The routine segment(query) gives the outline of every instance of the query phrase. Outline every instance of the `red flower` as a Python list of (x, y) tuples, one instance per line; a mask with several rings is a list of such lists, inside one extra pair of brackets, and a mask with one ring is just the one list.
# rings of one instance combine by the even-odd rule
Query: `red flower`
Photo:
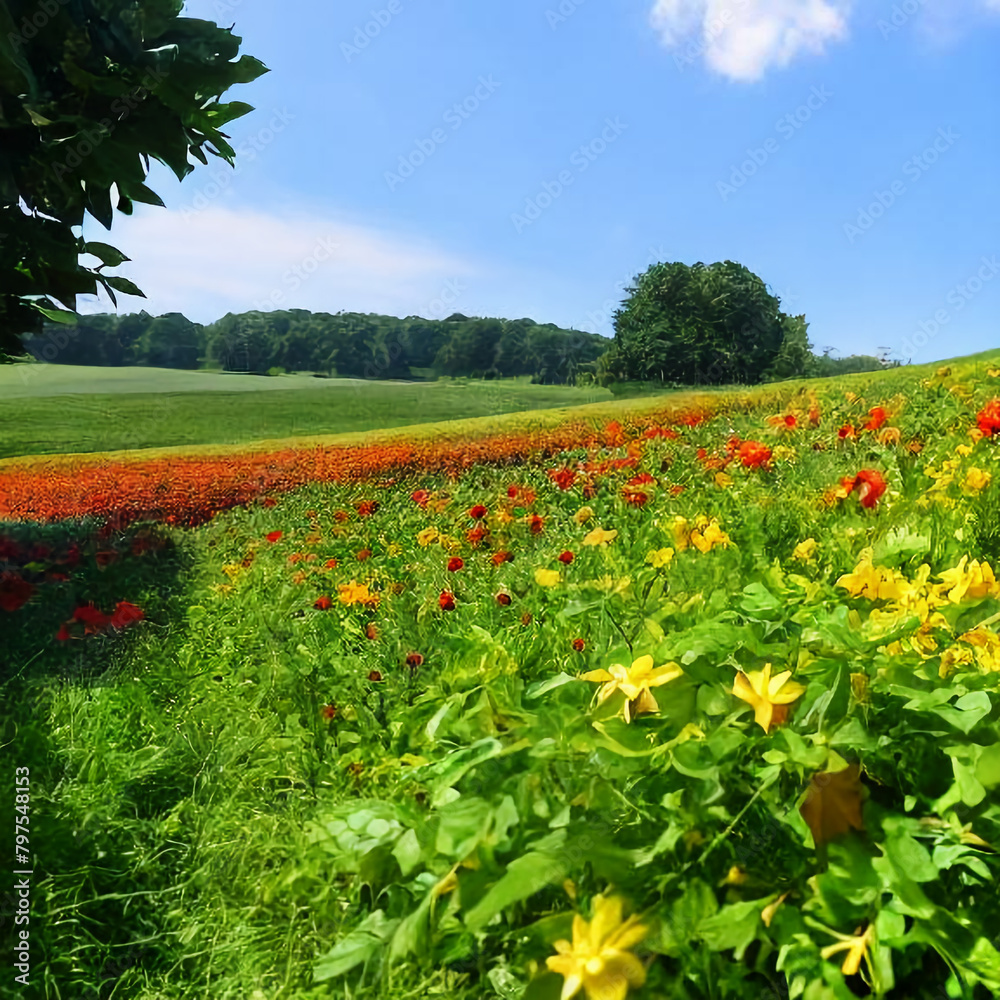
[(118, 602), (115, 609), (110, 618), (110, 624), (113, 628), (120, 629), (144, 619), (144, 612), (137, 606), (128, 602)]
[(572, 642), (572, 648), (577, 652), (582, 652), (585, 648), (585, 641), (581, 638), (575, 638)]
[(877, 470), (861, 470), (854, 480), (853, 487), (858, 489), (860, 502), (862, 506), (869, 509), (875, 507), (878, 500), (886, 491), (887, 485), (881, 473)]
[(528, 488), (521, 488), (520, 495), (521, 502), (523, 506), (530, 506), (536, 498), (536, 492)]
[(497, 550), (492, 556), (492, 561), (495, 566), (498, 566), (505, 562), (513, 562), (513, 556), (509, 551), (503, 550)]
[(536, 514), (532, 514), (529, 520), (529, 526), (532, 534), (538, 535), (542, 533), (544, 529), (544, 519), (540, 516)]
[(373, 500), (371, 501), (363, 501), (356, 505), (356, 509), (359, 516), (366, 517), (373, 515), (379, 508), (379, 502)]
[(455, 610), (455, 602), (453, 593), (446, 590), (442, 590), (439, 597), (439, 605), (442, 610), (449, 611)]
[(59, 641), (66, 641), (72, 638), (72, 636), (67, 625), (63, 624), (57, 633), (56, 638)]
[(753, 469), (767, 466), (772, 456), (772, 450), (762, 443), (751, 441), (745, 441), (738, 447), (737, 456), (744, 467)]
[(450, 572), (455, 572), (462, 569), (464, 565), (464, 562), (462, 558), (456, 556), (449, 559), (447, 566), (447, 570)]
[(887, 414), (884, 408), (880, 406), (876, 406), (869, 411), (870, 420), (865, 424), (863, 429), (873, 431), (879, 430), (888, 418)]
[(649, 497), (647, 493), (636, 490), (626, 490), (621, 491), (623, 498), (627, 504), (634, 506), (642, 506), (648, 501)]
[(71, 620), (85, 624), (85, 634), (92, 634), (107, 628), (111, 622), (110, 618), (90, 603), (76, 608)]
[(687, 488), (683, 485), (675, 485), (670, 488), (670, 493), (674, 496), (678, 496)]
[(577, 477), (577, 472), (567, 467), (554, 471), (549, 471), (549, 476), (557, 487), (561, 490), (566, 491), (572, 488)]
[(7, 571), (0, 575), (0, 607), (9, 612), (14, 612), (20, 609), (31, 597), (35, 591), (35, 586), (22, 578), (19, 574)]
[(341, 510), (337, 510), (334, 514), (334, 520), (339, 523), (344, 523), (349, 519), (350, 515), (347, 511)]
[(338, 561), (335, 557), (330, 559), (325, 562), (325, 567), (330, 569), (338, 567)]
[(622, 429), (621, 424), (617, 421), (611, 421), (605, 426), (604, 433), (605, 442), (608, 447), (619, 447), (625, 443), (626, 437)]
[(333, 603), (331, 597), (324, 595), (318, 598), (314, 603), (313, 607), (318, 610), (325, 611), (330, 609)]
[(473, 547), (477, 547), (489, 532), (489, 530), (484, 524), (479, 524), (466, 532), (466, 538)]
[(301, 553), (294, 553), (289, 556), (287, 561), (289, 565), (294, 565), (303, 560), (305, 554)]
[(855, 438), (856, 434), (855, 427), (851, 424), (844, 424), (838, 431), (838, 437), (842, 440), (848, 438)]
[(266, 508), (274, 508), (277, 504), (277, 500), (273, 498), (269, 497), (265, 497), (262, 501), (262, 505)]
[(422, 508), (425, 508), (427, 503), (431, 496), (430, 490), (422, 489), (418, 489), (411, 494), (411, 498), (416, 504)]
[(565, 550), (558, 556), (558, 560), (564, 564), (569, 565), (574, 560), (574, 555), (571, 551)]
[(270, 532), (266, 536), (266, 540), (271, 543), (275, 543), (281, 539), (283, 535), (283, 532), (279, 530)]
[(495, 598), (498, 603), (503, 606), (509, 606), (512, 600), (510, 595), (504, 592), (497, 593)]
[(363, 549), (356, 552), (356, 557), (358, 561), (364, 561), (371, 557), (372, 553), (370, 549)]
[(326, 704), (321, 707), (321, 717), (326, 721), (331, 721), (336, 717), (337, 711), (336, 705)]
[(412, 670), (421, 666), (424, 661), (423, 655), (415, 651), (409, 653), (406, 658), (406, 666)]
[(377, 683), (382, 681), (383, 677), (380, 671), (376, 670), (369, 671), (368, 678), (367, 678), (370, 682)]
[(649, 472), (644, 472), (635, 476), (626, 483), (626, 485), (631, 487), (638, 486), (649, 485), (655, 483), (655, 479)]
[(786, 414), (784, 417), (784, 423), (786, 427), (790, 428), (794, 428), (797, 423), (797, 417), (793, 414)]
[(977, 416), (977, 423), (980, 431), (987, 436), (992, 436), (995, 432), (1000, 431), (1000, 399), (994, 399), (987, 403)]
[(676, 431), (670, 428), (656, 427), (646, 428), (643, 436), (647, 439), (663, 438), (670, 439), (675, 439), (680, 436)]
[(809, 411), (808, 416), (810, 424), (813, 427), (819, 426), (820, 420), (820, 411), (817, 403), (813, 403)]
[(482, 504), (478, 504), (470, 508), (468, 512), (469, 517), (477, 520), (485, 517), (488, 512), (487, 508)]
[(507, 496), (512, 499), (517, 498), (519, 491), (519, 487), (515, 485), (510, 485), (507, 490)]

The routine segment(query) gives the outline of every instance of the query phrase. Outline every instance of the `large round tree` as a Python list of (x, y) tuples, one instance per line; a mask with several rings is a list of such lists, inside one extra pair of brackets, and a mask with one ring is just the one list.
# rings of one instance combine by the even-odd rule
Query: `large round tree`
[[(220, 103), (219, 98), (233, 84), (250, 82), (267, 70), (258, 60), (245, 55), (237, 59), (241, 39), (210, 21), (181, 17), (183, 0), (0, 0), (0, 357), (23, 354), (21, 336), (38, 331), (44, 318), (72, 323), (78, 294), (95, 293), (100, 284), (115, 302), (115, 291), (143, 294), (125, 278), (104, 273), (128, 258), (106, 243), (84, 241), (79, 231), (86, 212), (110, 230), (115, 210), (131, 215), (133, 203), (164, 204), (145, 183), (151, 157), (165, 164), (182, 180), (195, 167), (188, 154), (207, 164), (206, 150), (232, 164), (235, 154), (221, 127), (253, 109), (243, 102)], [(93, 266), (82, 266), (79, 257), (88, 254), (95, 258)]]
[(628, 297), (614, 317), (615, 342), (603, 367), (612, 377), (625, 380), (655, 380), (685, 384), (758, 383), (776, 361), (784, 339), (786, 327), (778, 298), (769, 292), (764, 282), (741, 264), (727, 261), (711, 264), (657, 263), (646, 270), (627, 291)]

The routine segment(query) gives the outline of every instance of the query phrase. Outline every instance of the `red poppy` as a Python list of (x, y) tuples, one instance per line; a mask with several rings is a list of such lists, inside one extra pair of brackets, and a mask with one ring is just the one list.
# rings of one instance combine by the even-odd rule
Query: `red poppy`
[(379, 508), (379, 502), (372, 500), (370, 501), (363, 501), (356, 505), (356, 509), (359, 516), (366, 517), (373, 515)]
[(112, 620), (91, 603), (85, 606), (76, 607), (71, 620), (83, 623), (85, 627), (85, 634), (93, 634), (106, 628)]
[(423, 489), (419, 489), (411, 493), (411, 498), (416, 504), (422, 508), (425, 508), (427, 503), (431, 496), (430, 491)]
[(447, 565), (447, 570), (450, 572), (455, 572), (462, 569), (464, 565), (464, 560), (461, 558), (456, 556), (449, 559)]
[(544, 529), (544, 520), (540, 515), (532, 514), (529, 520), (529, 526), (532, 534), (538, 535), (542, 533)]
[(512, 600), (510, 595), (504, 592), (497, 593), (495, 598), (498, 603), (503, 606), (509, 606)]
[(635, 476), (626, 483), (627, 486), (631, 487), (655, 484), (655, 479), (649, 472), (644, 472)]
[(646, 428), (643, 436), (647, 439), (663, 438), (668, 439), (675, 439), (680, 436), (676, 431), (670, 428), (656, 427)]
[(333, 603), (331, 597), (324, 595), (318, 598), (314, 603), (313, 607), (318, 610), (325, 611), (330, 609)]
[(505, 562), (513, 562), (513, 556), (509, 551), (503, 550), (497, 550), (492, 556), (492, 561), (494, 565), (498, 566)]
[(358, 561), (364, 561), (371, 557), (372, 553), (370, 549), (363, 549), (356, 552), (356, 557)]
[(338, 567), (338, 561), (335, 557), (330, 559), (325, 562), (325, 567), (330, 569)]
[(810, 424), (813, 427), (819, 426), (820, 420), (820, 411), (817, 403), (813, 403), (809, 411), (808, 416)]
[(331, 721), (336, 717), (337, 711), (336, 705), (326, 704), (321, 707), (321, 717), (326, 721)]
[(622, 496), (626, 503), (632, 506), (642, 506), (648, 501), (649, 497), (647, 493), (637, 490), (626, 490), (622, 490)]
[(520, 495), (521, 502), (523, 506), (530, 506), (536, 498), (536, 492), (528, 488), (521, 488)]
[(706, 419), (703, 415), (693, 413), (680, 418), (679, 418), (677, 422), (689, 427), (696, 427)]
[(287, 561), (289, 565), (294, 565), (303, 560), (305, 554), (301, 553), (294, 553), (289, 556)]
[(277, 530), (269, 533), (265, 536), (267, 541), (270, 543), (275, 543), (280, 540), (283, 536), (283, 531)]
[(877, 470), (861, 470), (854, 480), (853, 487), (858, 489), (860, 502), (862, 506), (869, 509), (875, 507), (878, 500), (885, 493), (887, 485), (881, 473)]
[(415, 651), (409, 653), (406, 658), (406, 666), (411, 669), (415, 669), (421, 666), (424, 661), (423, 655)]
[(581, 652), (585, 649), (586, 643), (582, 638), (575, 638), (572, 642), (572, 648), (577, 652)]
[(466, 532), (466, 538), (473, 547), (477, 547), (490, 531), (484, 524), (479, 524)]
[(977, 422), (979, 430), (986, 436), (992, 436), (995, 432), (1000, 431), (1000, 399), (994, 399), (987, 403), (977, 416)]
[(687, 488), (683, 485), (675, 485), (670, 488), (670, 493), (674, 496), (678, 496)]
[(56, 635), (57, 641), (66, 641), (72, 638), (72, 635), (67, 625), (64, 623), (60, 628)]
[(741, 443), (737, 452), (737, 456), (744, 467), (753, 469), (767, 466), (771, 459), (772, 455), (771, 449), (762, 443), (751, 441)]
[(512, 499), (517, 498), (519, 491), (519, 487), (515, 485), (509, 485), (507, 491), (507, 496)]
[(277, 504), (277, 500), (273, 498), (269, 497), (265, 497), (262, 501), (262, 505), (266, 508), (274, 508)]
[(864, 426), (864, 430), (877, 431), (885, 423), (888, 418), (887, 414), (884, 408), (880, 406), (876, 406), (869, 411), (870, 420)]
[(19, 574), (7, 571), (0, 575), (0, 607), (9, 612), (14, 612), (20, 609), (31, 597), (35, 591), (35, 586), (22, 578)]
[(854, 426), (851, 424), (844, 424), (838, 431), (838, 436), (841, 440), (848, 438), (852, 439), (856, 437), (856, 432)]
[(554, 471), (549, 471), (549, 476), (557, 487), (561, 490), (566, 491), (572, 488), (577, 478), (577, 472), (567, 467)]
[(456, 606), (453, 593), (446, 590), (442, 590), (439, 597), (439, 605), (442, 610), (449, 611), (454, 611)]
[(604, 433), (605, 444), (609, 447), (619, 447), (625, 443), (626, 437), (622, 429), (621, 424), (617, 421), (611, 421), (605, 426)]
[(468, 512), (469, 517), (477, 520), (485, 517), (489, 511), (483, 504), (477, 504), (470, 508)]
[(574, 560), (574, 555), (571, 551), (565, 550), (558, 556), (558, 560), (564, 564), (569, 565)]
[(137, 606), (128, 602), (118, 602), (115, 609), (110, 618), (110, 624), (113, 628), (120, 629), (144, 619), (144, 612)]

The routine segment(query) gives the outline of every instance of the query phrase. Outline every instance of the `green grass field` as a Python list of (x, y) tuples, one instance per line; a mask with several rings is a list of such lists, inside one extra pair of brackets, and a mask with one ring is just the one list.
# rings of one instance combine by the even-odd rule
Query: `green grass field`
[(207, 444), (240, 444), (259, 440), (361, 431), (529, 410), (572, 406), (613, 399), (608, 389), (533, 385), (522, 379), (493, 382), (443, 381), (426, 383), (378, 382), (350, 379), (319, 379), (309, 376), (259, 376), (143, 368), (112, 368), (31, 364), (0, 366), (0, 458), (40, 454), (74, 453)]

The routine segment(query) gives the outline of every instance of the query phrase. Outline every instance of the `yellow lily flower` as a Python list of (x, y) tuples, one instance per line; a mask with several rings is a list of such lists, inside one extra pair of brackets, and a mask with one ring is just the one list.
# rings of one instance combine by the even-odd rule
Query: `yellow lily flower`
[(622, 899), (597, 895), (594, 900), (594, 917), (589, 923), (578, 914), (573, 917), (573, 941), (557, 940), (554, 945), (558, 954), (547, 958), (547, 968), (565, 977), (560, 1000), (571, 1000), (583, 987), (589, 1000), (624, 1000), (630, 988), (644, 985), (646, 974), (643, 965), (629, 950), (646, 936), (648, 928), (640, 923), (635, 915), (622, 921)]
[(594, 510), (589, 506), (582, 506), (573, 516), (573, 518), (576, 523), (581, 525), (594, 516)]
[(540, 586), (547, 587), (554, 587), (561, 581), (561, 574), (555, 570), (544, 568), (536, 568), (534, 575), (535, 580)]
[(836, 582), (836, 586), (845, 588), (853, 597), (864, 596), (871, 600), (893, 600), (903, 598), (904, 590), (901, 584), (907, 584), (901, 574), (884, 567), (874, 567), (872, 563), (873, 548), (866, 548), (861, 552), (858, 563), (852, 573), (842, 575)]
[(818, 544), (814, 538), (810, 537), (799, 543), (793, 551), (792, 558), (798, 561), (808, 561), (812, 559)]
[(649, 688), (663, 685), (681, 676), (683, 672), (676, 663), (670, 662), (654, 669), (652, 656), (645, 655), (638, 658), (627, 668), (621, 664), (613, 664), (609, 670), (599, 669), (582, 674), (580, 679), (603, 684), (597, 695), (598, 704), (602, 703), (616, 691), (621, 690), (627, 698), (622, 713), (627, 724), (635, 715), (659, 712), (659, 705)]
[(425, 547), (431, 544), (438, 538), (439, 534), (438, 529), (430, 527), (421, 530), (415, 538), (420, 546)]
[(960, 640), (974, 647), (976, 659), (980, 668), (984, 672), (1000, 672), (1000, 636), (987, 628), (978, 627), (960, 636)]
[(821, 950), (821, 957), (826, 960), (833, 955), (843, 951), (848, 952), (841, 968), (843, 975), (854, 975), (858, 973), (862, 957), (870, 965), (869, 946), (874, 943), (874, 925), (870, 924), (862, 935), (847, 936), (836, 934), (840, 941)]
[(614, 529), (608, 530), (598, 527), (589, 532), (584, 538), (582, 544), (586, 546), (594, 546), (607, 544), (614, 540), (618, 535), (618, 531)]
[(962, 486), (963, 491), (969, 493), (977, 493), (990, 484), (992, 478), (990, 473), (976, 467), (971, 467), (968, 471)]
[(676, 515), (671, 529), (674, 537), (674, 540), (677, 551), (684, 551), (690, 546), (690, 533), (689, 522), (682, 516)]
[(672, 560), (674, 553), (674, 548), (660, 548), (662, 549), (650, 551), (647, 555), (645, 561), (658, 569), (668, 565)]
[(728, 546), (730, 542), (729, 536), (720, 529), (717, 521), (715, 519), (690, 533), (690, 541), (700, 552), (705, 553), (711, 550), (715, 545)]
[(980, 564), (978, 560), (973, 560), (966, 571), (967, 555), (962, 557), (958, 566), (941, 573), (939, 578), (944, 582), (942, 589), (948, 591), (947, 598), (950, 603), (961, 603), (964, 599), (977, 600), (987, 596), (1000, 596), (1000, 588), (988, 563), (984, 562)]
[(805, 693), (806, 687), (790, 679), (792, 671), (785, 671), (773, 677), (771, 675), (771, 664), (766, 664), (762, 670), (747, 674), (742, 671), (737, 673), (732, 694), (754, 707), (755, 721), (768, 733), (773, 726), (781, 724), (787, 717), (790, 705)]

